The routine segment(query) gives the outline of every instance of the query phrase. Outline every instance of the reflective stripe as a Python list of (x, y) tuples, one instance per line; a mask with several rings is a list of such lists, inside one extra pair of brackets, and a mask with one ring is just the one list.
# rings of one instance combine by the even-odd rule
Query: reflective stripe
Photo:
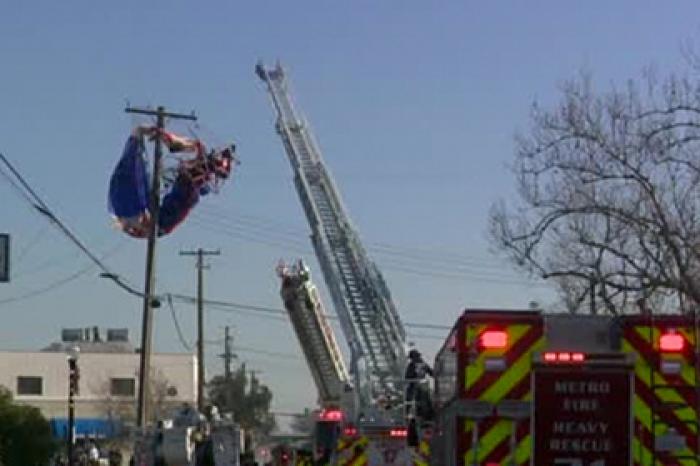
[[(539, 323), (517, 323), (502, 327), (508, 334), (508, 348), (504, 349), (482, 350), (474, 360), (466, 367), (465, 382), (466, 398), (477, 399), (495, 404), (505, 399), (516, 400), (531, 400), (530, 378), (533, 353), (544, 348), (543, 326)], [(502, 464), (511, 457), (510, 444), (513, 420), (491, 417), (479, 422), (478, 465), (491, 463)], [(531, 455), (531, 438), (529, 434), (529, 421), (519, 421), (516, 433), (516, 444), (515, 455), (517, 464), (527, 464)], [(465, 464), (474, 464), (474, 447), (472, 438), (475, 421), (463, 420), (460, 434), (464, 439), (465, 451), (460, 452)], [(466, 339), (468, 347), (474, 348), (482, 332), (493, 327), (488, 325), (471, 325), (467, 324)], [(505, 371), (485, 371), (485, 360), (495, 357), (505, 358)]]
[[(632, 444), (632, 453), (635, 466), (651, 466), (655, 438), (672, 428), (685, 437), (686, 448), (670, 453), (656, 452), (656, 465), (666, 465), (697, 466), (696, 460), (679, 459), (678, 456), (692, 456), (697, 450), (697, 410), (696, 377), (693, 354), (695, 346), (694, 332), (686, 326), (668, 325), (661, 316), (655, 319), (653, 327), (647, 324), (624, 327), (622, 351), (637, 355), (634, 369), (635, 375), (635, 392), (633, 400), (634, 416), (634, 438)], [(656, 349), (661, 333), (672, 327), (685, 337), (687, 344), (683, 353), (662, 353)], [(678, 361), (681, 365), (680, 374), (664, 374), (659, 371), (660, 360)]]
[[(366, 447), (368, 442), (368, 438), (364, 436), (362, 436), (355, 438), (343, 438), (339, 439), (337, 451), (338, 455), (337, 466), (361, 466), (367, 464), (367, 460)], [(361, 451), (355, 452), (356, 447), (361, 447)]]

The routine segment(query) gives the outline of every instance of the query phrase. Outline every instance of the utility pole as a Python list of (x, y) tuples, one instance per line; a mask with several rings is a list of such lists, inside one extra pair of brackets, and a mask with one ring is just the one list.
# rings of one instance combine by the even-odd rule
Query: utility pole
[[(150, 226), (147, 247), (143, 310), (139, 376), (139, 385), (137, 411), (137, 426), (141, 428), (145, 427), (148, 421), (149, 408), (150, 368), (150, 361), (152, 346), (152, 324), (153, 318), (152, 311), (154, 306), (155, 270), (155, 262), (156, 242), (158, 234), (158, 226), (160, 199), (160, 175), (162, 152), (162, 146), (159, 134), (155, 137), (151, 189), (149, 195), (149, 202)], [(165, 118), (192, 120), (196, 122), (197, 116), (166, 112), (164, 107), (160, 106), (156, 110), (127, 107), (124, 111), (127, 113), (156, 116), (156, 126), (159, 133), (165, 128)]]
[(253, 394), (257, 392), (258, 383), (258, 379), (256, 378), (256, 374), (260, 374), (264, 372), (260, 370), (254, 370), (252, 369), (248, 372), (250, 372), (250, 383), (251, 385), (250, 389), (250, 393)]
[(232, 351), (232, 344), (233, 338), (230, 334), (230, 327), (225, 325), (224, 349), (224, 353), (219, 356), (224, 360), (225, 380), (230, 381), (232, 375), (231, 366), (232, 360), (237, 357)]
[(232, 344), (233, 338), (230, 334), (230, 327), (225, 325), (224, 349), (224, 353), (219, 356), (224, 360), (225, 377), (226, 385), (225, 392), (226, 408), (232, 411), (233, 409), (233, 404), (231, 388), (232, 373), (231, 368), (231, 364), (233, 359), (237, 358), (237, 355), (232, 352)]
[(204, 324), (203, 301), (203, 270), (205, 267), (203, 261), (204, 255), (220, 255), (220, 251), (207, 251), (199, 248), (195, 251), (180, 251), (180, 256), (197, 256), (196, 266), (197, 270), (197, 324), (198, 328), (197, 349), (198, 374), (197, 389), (197, 407), (200, 413), (204, 411), (204, 389), (205, 379), (204, 346)]

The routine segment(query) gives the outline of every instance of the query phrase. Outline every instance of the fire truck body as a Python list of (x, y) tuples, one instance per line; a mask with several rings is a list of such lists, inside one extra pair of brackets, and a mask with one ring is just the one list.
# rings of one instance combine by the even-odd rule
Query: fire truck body
[(546, 314), (535, 311), (466, 310), (456, 323), (435, 361), (435, 397), (437, 421), (432, 447), (432, 464), (489, 466), (502, 465), (645, 466), (698, 465), (698, 401), (696, 327), (693, 317), (672, 315), (619, 317), (559, 314)]

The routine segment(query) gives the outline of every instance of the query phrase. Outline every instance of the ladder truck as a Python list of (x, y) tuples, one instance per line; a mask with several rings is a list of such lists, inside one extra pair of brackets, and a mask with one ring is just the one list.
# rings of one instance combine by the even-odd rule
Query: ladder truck
[[(353, 422), (347, 430), (363, 440), (353, 450), (365, 450), (370, 464), (405, 464), (401, 458), (409, 454), (401, 445), (405, 446), (406, 435), (403, 400), (403, 375), (406, 364), (406, 334), (388, 288), (379, 270), (369, 257), (346, 211), (335, 183), (326, 165), (308, 124), (296, 109), (290, 93), (284, 69), (279, 63), (273, 68), (267, 68), (259, 62), (255, 69), (257, 76), (265, 83), (277, 116), (276, 129), (281, 139), (294, 174), (295, 186), (311, 230), (311, 240), (350, 352), (350, 369), (353, 385), (353, 409), (348, 410)], [(392, 460), (378, 460), (378, 454)], [(362, 464), (351, 458), (352, 464)]]

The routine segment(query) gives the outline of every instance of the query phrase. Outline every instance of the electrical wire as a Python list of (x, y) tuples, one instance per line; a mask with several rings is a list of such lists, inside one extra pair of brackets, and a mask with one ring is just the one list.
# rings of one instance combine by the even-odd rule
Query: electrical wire
[[(375, 252), (379, 255), (388, 255), (381, 261), (382, 269), (410, 274), (457, 281), (465, 280), (499, 284), (549, 288), (547, 283), (530, 280), (518, 279), (511, 275), (498, 274), (493, 271), (484, 272), (484, 268), (494, 268), (493, 264), (478, 265), (473, 262), (466, 262), (462, 260), (454, 260), (451, 265), (448, 257), (438, 260), (434, 258), (424, 257), (420, 254), (427, 254), (427, 250), (419, 250), (407, 253), (399, 250), (387, 250), (392, 247), (382, 243)], [(207, 230), (234, 238), (281, 248), (305, 255), (315, 254), (306, 243), (300, 241), (298, 236), (269, 229), (269, 227), (244, 225), (228, 220), (224, 217), (195, 213), (196, 224)], [(502, 269), (503, 265), (497, 266)]]
[[(51, 210), (48, 206), (10, 162), (4, 154), (0, 153), (0, 159), (13, 175), (16, 180), (13, 180), (3, 171), (6, 178), (25, 200), (54, 225), (76, 246), (98, 267), (102, 270), (102, 277), (111, 279), (117, 285), (129, 293), (136, 296), (145, 297), (143, 294), (124, 281), (117, 275), (110, 271), (108, 267), (91, 251), (87, 247)], [(158, 299), (154, 295), (151, 299)], [(19, 186), (15, 181), (19, 182)]]
[(179, 322), (177, 318), (172, 299), (172, 295), (168, 294), (166, 296), (166, 300), (168, 304), (175, 329), (180, 342), (184, 349), (188, 351), (192, 351), (193, 346), (187, 342), (181, 329)]
[[(39, 288), (20, 295), (0, 300), (0, 305), (8, 304), (33, 298), (45, 294), (73, 281), (95, 268), (95, 264), (92, 263), (65, 277)], [(101, 259), (105, 259), (114, 254), (123, 247), (123, 243), (119, 243), (102, 255)]]
[(95, 268), (94, 264), (89, 264), (89, 265), (73, 273), (68, 276), (51, 283), (45, 286), (20, 295), (0, 300), (0, 305), (12, 303), (36, 297), (51, 291), (75, 280)]
[[(202, 303), (209, 307), (222, 308), (234, 312), (238, 311), (260, 313), (269, 317), (277, 318), (279, 320), (287, 321), (287, 313), (284, 309), (265, 306), (217, 300), (205, 299)], [(404, 322), (403, 325), (408, 328), (440, 330), (452, 330), (451, 326), (435, 324), (431, 324), (412, 322)], [(196, 303), (196, 297), (187, 295), (174, 293), (170, 295), (176, 299), (189, 303)], [(338, 315), (329, 314), (327, 317), (332, 320), (338, 320)]]
[[(422, 261), (428, 260), (434, 262), (436, 261), (466, 266), (478, 267), (479, 269), (488, 268), (503, 269), (504, 262), (493, 257), (480, 257), (458, 253), (453, 251), (439, 250), (415, 247), (400, 246), (383, 242), (366, 242), (368, 250), (381, 254), (409, 256)], [(297, 228), (265, 217), (237, 212), (228, 214), (208, 206), (201, 206), (200, 212), (220, 220), (246, 225), (260, 230), (269, 234), (276, 232), (296, 238), (309, 236), (310, 232), (306, 229)]]
[(38, 230), (38, 231), (27, 243), (19, 252), (13, 262), (18, 265), (24, 258), (29, 251), (41, 240), (48, 230), (48, 226), (44, 226)]

